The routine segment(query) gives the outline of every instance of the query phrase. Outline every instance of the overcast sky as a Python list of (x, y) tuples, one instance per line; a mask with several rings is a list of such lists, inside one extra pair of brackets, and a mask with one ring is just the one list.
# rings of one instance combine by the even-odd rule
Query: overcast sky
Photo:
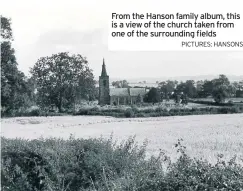
[[(32, 67), (39, 57), (48, 56), (61, 51), (68, 51), (72, 53), (79, 53), (87, 58), (96, 78), (100, 75), (103, 56), (105, 59), (108, 73), (110, 77), (126, 79), (129, 78), (152, 77), (194, 76), (197, 75), (217, 75), (222, 73), (230, 75), (243, 75), (243, 52), (217, 52), (213, 51), (209, 52), (109, 52), (107, 47), (108, 23), (107, 15), (108, 9), (119, 5), (111, 0), (70, 0), (66, 1), (56, 0), (0, 0), (0, 14), (11, 18), (14, 38), (14, 46), (20, 70), (28, 74), (29, 68)], [(123, 6), (129, 6), (124, 3)]]

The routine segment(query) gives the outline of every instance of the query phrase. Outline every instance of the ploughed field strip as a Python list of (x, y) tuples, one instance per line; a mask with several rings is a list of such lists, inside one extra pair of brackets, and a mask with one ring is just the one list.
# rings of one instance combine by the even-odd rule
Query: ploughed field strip
[(187, 147), (187, 151), (191, 156), (199, 158), (206, 158), (212, 162), (216, 162), (217, 154), (223, 154), (228, 159), (232, 157), (236, 154), (243, 157), (243, 114), (232, 114), (230, 115), (219, 115), (187, 116), (166, 117), (144, 118), (138, 118), (122, 119), (110, 117), (90, 116), (72, 116), (50, 117), (29, 117), (2, 119), (2, 131), (1, 135), (7, 138), (16, 138), (33, 139), (55, 137), (67, 139), (72, 135), (76, 138), (95, 138), (100, 137), (109, 138), (112, 134), (114, 140), (121, 141), (135, 134), (138, 144), (142, 144), (147, 138), (148, 146), (148, 154), (158, 154), (161, 149), (173, 158), (176, 159), (176, 150), (174, 146), (178, 139), (183, 138), (183, 144)]

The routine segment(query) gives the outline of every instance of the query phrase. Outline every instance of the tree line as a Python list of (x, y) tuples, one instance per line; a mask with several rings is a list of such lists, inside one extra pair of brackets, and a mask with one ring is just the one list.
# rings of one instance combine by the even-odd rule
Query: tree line
[(200, 81), (188, 80), (185, 82), (172, 81), (168, 80), (169, 81), (160, 82), (158, 85), (158, 90), (164, 99), (172, 98), (176, 95), (180, 95), (181, 94), (190, 98), (205, 98), (210, 97), (214, 98), (215, 102), (220, 103), (224, 102), (226, 98), (239, 97), (243, 97), (243, 80), (238, 82), (230, 82), (226, 75), (221, 74), (219, 77), (212, 80), (202, 80)]
[[(188, 98), (203, 98), (212, 97), (216, 103), (220, 103), (224, 102), (226, 98), (243, 97), (243, 80), (238, 82), (230, 82), (226, 75), (221, 74), (219, 77), (212, 80), (199, 80), (201, 81), (188, 80), (184, 82), (181, 82), (170, 80), (159, 82), (157, 82), (157, 88), (150, 88), (150, 90), (145, 96), (144, 102), (159, 102), (163, 100), (175, 99), (176, 100), (179, 98), (183, 99)], [(117, 88), (126, 88), (130, 87), (128, 82), (125, 79), (120, 81), (116, 81), (112, 82), (112, 85)]]

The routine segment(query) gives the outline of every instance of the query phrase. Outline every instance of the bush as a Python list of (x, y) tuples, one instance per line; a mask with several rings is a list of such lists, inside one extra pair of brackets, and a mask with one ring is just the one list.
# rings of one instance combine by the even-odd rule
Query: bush
[(148, 113), (152, 113), (156, 111), (152, 108), (148, 108), (140, 111), (143, 111), (141, 112)]
[(134, 113), (132, 109), (129, 108), (125, 110), (124, 115), (127, 119), (128, 118), (134, 117)]
[(139, 109), (136, 105), (132, 105), (132, 107), (131, 107), (134, 112), (135, 113), (139, 113)]
[(40, 116), (41, 114), (41, 110), (39, 109), (33, 109), (33, 110), (29, 112), (29, 116)]
[(162, 107), (158, 107), (154, 110), (157, 112), (161, 112), (168, 111), (164, 108)]
[(91, 108), (90, 111), (96, 111), (96, 112), (100, 111), (100, 108), (96, 106), (96, 107)]
[(21, 190), (25, 191), (40, 190), (82, 190), (98, 186), (102, 187), (106, 177), (109, 178), (118, 178), (124, 175), (125, 172), (142, 162), (145, 157), (145, 151), (143, 147), (139, 148), (135, 145), (134, 138), (129, 139), (125, 142), (116, 147), (115, 147), (111, 140), (97, 139), (87, 139), (89, 140), (79, 139), (75, 140), (71, 138), (67, 141), (59, 139), (36, 140), (30, 142), (22, 140), (8, 140), (4, 138), (2, 140), (2, 161), (1, 165), (2, 181), (2, 190)]
[(78, 113), (75, 114), (77, 115), (88, 115), (90, 110), (90, 109), (85, 108), (81, 108), (78, 112)]
[(234, 102), (223, 103), (219, 103), (211, 101), (196, 100), (190, 100), (190, 102), (199, 104), (203, 104), (215, 106), (231, 106), (235, 105)]
[(142, 112), (138, 113), (137, 112), (136, 117), (147, 117), (149, 116), (144, 113), (140, 113)]
[(28, 141), (17, 139), (14, 140), (2, 138), (2, 142), (1, 146), (2, 150), (1, 173), (2, 190), (34, 191), (53, 190), (65, 190), (69, 191), (74, 190), (135, 190), (142, 191), (165, 190), (241, 190), (243, 186), (243, 167), (236, 163), (236, 157), (233, 157), (229, 162), (225, 162), (221, 156), (218, 157), (218, 162), (214, 165), (202, 160), (192, 159), (186, 153), (186, 149), (181, 143), (180, 139), (175, 146), (180, 156), (177, 162), (172, 163), (169, 157), (162, 153), (157, 157), (151, 157), (146, 159), (146, 143), (143, 147), (138, 147), (133, 136), (119, 145), (113, 143), (112, 138), (108, 140), (102, 139), (75, 139), (71, 138), (67, 141), (60, 139), (52, 139)]

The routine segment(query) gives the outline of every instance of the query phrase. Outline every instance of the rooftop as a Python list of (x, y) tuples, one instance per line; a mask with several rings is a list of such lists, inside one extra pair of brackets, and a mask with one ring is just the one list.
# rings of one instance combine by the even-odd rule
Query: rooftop
[(135, 96), (142, 95), (142, 96), (146, 94), (146, 92), (145, 88), (111, 88), (110, 91), (110, 96)]

